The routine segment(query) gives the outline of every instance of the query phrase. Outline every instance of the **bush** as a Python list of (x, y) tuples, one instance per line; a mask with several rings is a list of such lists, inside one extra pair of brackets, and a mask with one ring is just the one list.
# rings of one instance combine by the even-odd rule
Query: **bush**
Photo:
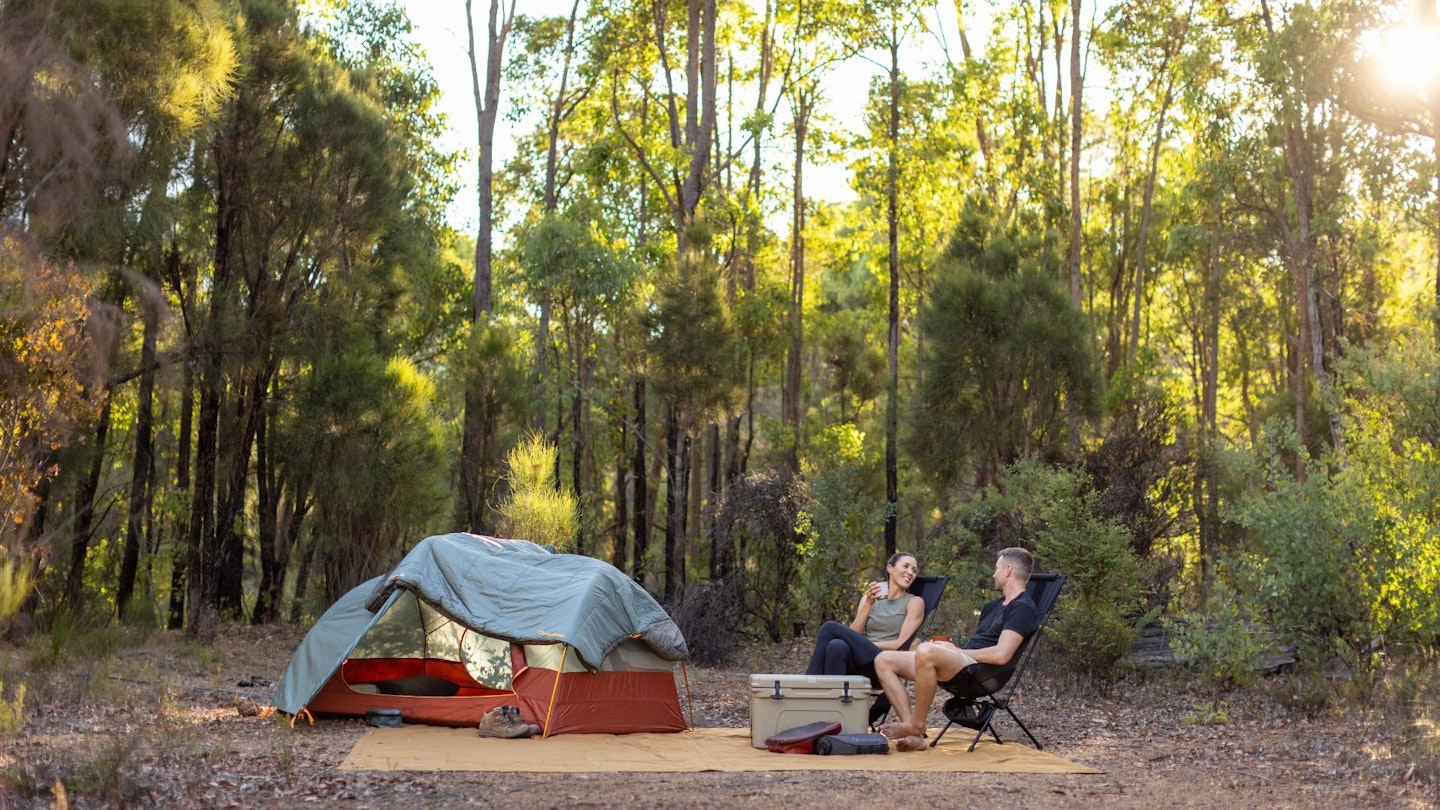
[(801, 560), (796, 529), (797, 516), (804, 498), (804, 488), (787, 471), (769, 473), (753, 473), (743, 476), (728, 489), (717, 515), (715, 529), (722, 547), (722, 569), (725, 578), (738, 577), (739, 601), (746, 617), (757, 623), (772, 640), (780, 640), (784, 625), (795, 609), (790, 596), (799, 574)]
[[(1244, 594), (1254, 615), (1265, 622), (1281, 641), (1296, 646), (1301, 665), (1318, 669), (1332, 656), (1340, 655), (1357, 675), (1364, 675), (1372, 665), (1371, 642), (1376, 632), (1374, 609), (1382, 586), (1393, 564), (1384, 550), (1386, 534), (1376, 511), (1375, 493), (1365, 485), (1360, 469), (1334, 472), (1325, 464), (1309, 460), (1290, 428), (1272, 424), (1257, 455), (1231, 457), (1258, 483), (1235, 507), (1235, 520), (1246, 530), (1252, 553), (1232, 569), (1239, 592)], [(1306, 466), (1305, 476), (1295, 476), (1288, 463), (1296, 457)]]
[(1255, 660), (1267, 647), (1261, 632), (1249, 614), (1249, 610), (1234, 589), (1223, 582), (1218, 582), (1202, 609), (1175, 617), (1164, 623), (1171, 636), (1171, 645), (1179, 659), (1203, 678), (1215, 690), (1217, 707), (1220, 692), (1249, 685), (1253, 681)]
[(554, 481), (557, 450), (538, 435), (532, 435), (523, 441), (507, 455), (506, 460), (510, 470), (511, 498), (497, 509), (502, 517), (502, 530), (506, 536), (554, 546), (557, 550), (565, 550), (573, 546), (579, 526), (577, 504), (573, 495), (559, 490)]
[(700, 665), (716, 665), (729, 663), (736, 647), (737, 633), (744, 608), (742, 577), (736, 573), (721, 580), (694, 584), (687, 588), (681, 602), (673, 612), (675, 621), (686, 641), (693, 662)]
[(815, 450), (802, 464), (810, 503), (799, 513), (798, 530), (803, 535), (801, 576), (794, 596), (804, 615), (814, 617), (817, 623), (833, 619), (847, 621), (852, 617), (859, 597), (859, 584), (868, 572), (878, 567), (879, 557), (875, 542), (886, 520), (885, 506), (865, 492), (863, 484), (867, 461), (863, 446), (864, 434), (849, 423), (828, 428), (817, 441)]
[(1082, 475), (1072, 471), (1045, 467), (1033, 461), (1022, 461), (1007, 469), (1004, 481), (1008, 493), (1004, 497), (1010, 508), (1023, 516), (1024, 524), (1032, 528), (1038, 569), (1066, 574), (1068, 583), (1051, 623), (1051, 631), (1073, 670), (1102, 682), (1110, 680), (1120, 659), (1127, 653), (1139, 626), (1149, 617), (1138, 617), (1141, 593), (1137, 558), (1132, 549), (1132, 539), (1121, 524), (1095, 517), (1094, 495), (1083, 495)]

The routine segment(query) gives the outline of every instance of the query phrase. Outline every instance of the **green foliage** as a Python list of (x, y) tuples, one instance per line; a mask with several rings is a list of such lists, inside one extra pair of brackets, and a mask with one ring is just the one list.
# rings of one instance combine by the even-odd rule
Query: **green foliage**
[(553, 477), (558, 450), (539, 435), (531, 435), (510, 451), (506, 458), (511, 489), (510, 499), (498, 507), (502, 520), (502, 532), (509, 537), (526, 540), (564, 550), (573, 546), (579, 526), (578, 506), (573, 495), (558, 488)]
[(1232, 587), (1222, 581), (1217, 583), (1205, 605), (1198, 610), (1174, 617), (1165, 623), (1176, 655), (1201, 676), (1218, 693), (1223, 690), (1247, 686), (1252, 682), (1256, 658), (1266, 649), (1263, 632), (1249, 614), (1251, 608)]
[(1052, 236), (1036, 221), (1008, 221), (988, 203), (973, 198), (966, 205), (937, 274), (932, 293), (919, 317), (925, 350), (920, 360), (923, 376), (916, 403), (917, 413), (908, 448), (925, 472), (945, 483), (957, 481), (969, 465), (982, 471), (981, 481), (992, 481), (1002, 467), (1027, 454), (1057, 450), (1065, 445), (1068, 415), (1089, 413), (1097, 399), (1098, 385), (1089, 324), (1072, 301), (1060, 270), (1061, 260)]
[(0, 737), (8, 737), (19, 733), (25, 723), (24, 703), (26, 694), (26, 685), (22, 683), (13, 685), (7, 697), (4, 681), (0, 681)]
[(1067, 574), (1068, 584), (1052, 620), (1051, 631), (1073, 669), (1103, 682), (1109, 680), (1134, 639), (1141, 594), (1137, 561), (1128, 532), (1118, 523), (1095, 517), (1095, 494), (1083, 495), (1083, 476), (1070, 470), (1045, 467), (1027, 459), (1006, 470), (1004, 501), (1033, 529), (1033, 548), (1039, 569)]
[(721, 589), (729, 589), (731, 576), (740, 576), (744, 613), (772, 639), (779, 642), (785, 629), (785, 622), (793, 617), (809, 615), (796, 612), (792, 592), (800, 576), (801, 559), (798, 529), (799, 514), (807, 500), (803, 484), (788, 471), (747, 473), (729, 486), (715, 522), (715, 530), (722, 545), (722, 570), (727, 574)]
[(1236, 582), (1281, 640), (1297, 646), (1302, 664), (1318, 670), (1331, 655), (1339, 655), (1361, 673), (1374, 663), (1369, 650), (1375, 629), (1373, 612), (1381, 586), (1389, 574), (1390, 562), (1376, 550), (1385, 537), (1372, 495), (1364, 488), (1358, 471), (1335, 473), (1325, 465), (1309, 460), (1303, 480), (1292, 472), (1287, 459), (1306, 457), (1291, 429), (1273, 422), (1271, 440), (1257, 456), (1236, 454), (1229, 458), (1262, 484), (1243, 496), (1235, 507), (1234, 519), (1246, 530), (1253, 554), (1235, 566)]
[(31, 565), (28, 561), (11, 559), (7, 557), (0, 557), (0, 624), (5, 623), (18, 612), (34, 587), (34, 580)]
[(865, 491), (866, 471), (874, 467), (875, 459), (864, 451), (864, 435), (851, 424), (831, 426), (817, 440), (808, 457), (802, 460), (802, 471), (810, 501), (799, 514), (797, 529), (804, 538), (800, 550), (803, 562), (795, 596), (801, 615), (815, 617), (817, 621), (832, 619), (846, 621), (853, 615), (863, 579), (879, 565), (876, 540), (885, 522), (885, 505)]
[(678, 271), (665, 276), (659, 285), (654, 310), (645, 318), (652, 336), (648, 348), (653, 366), (655, 387), (690, 424), (702, 424), (729, 413), (734, 405), (738, 364), (735, 326), (724, 296), (718, 265), (692, 253), (680, 261)]
[(442, 429), (434, 409), (435, 391), (432, 381), (407, 360), (387, 360), (367, 351), (363, 342), (356, 342), (346, 352), (322, 359), (300, 383), (294, 397), (294, 412), (283, 426), (288, 461), (295, 473), (314, 480), (315, 531), (332, 566), (326, 571), (328, 591), (333, 599), (392, 562), (402, 543), (436, 530), (448, 504), (448, 468)]

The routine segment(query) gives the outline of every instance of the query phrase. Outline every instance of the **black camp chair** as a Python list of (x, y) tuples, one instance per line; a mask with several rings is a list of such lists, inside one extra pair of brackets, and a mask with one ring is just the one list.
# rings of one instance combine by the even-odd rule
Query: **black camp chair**
[(1009, 706), (1020, 684), (1020, 677), (1032, 657), (1052, 611), (1067, 580), (1064, 575), (1049, 573), (1032, 573), (1026, 588), (1037, 608), (1039, 623), (1037, 630), (1021, 644), (1009, 663), (1003, 665), (973, 664), (938, 686), (955, 695), (944, 703), (943, 710), (948, 722), (929, 747), (934, 747), (952, 725), (959, 724), (978, 731), (968, 750), (972, 751), (988, 730), (1000, 745), (1003, 741), (992, 726), (995, 714), (1003, 709), (1040, 751), (1044, 748)]
[[(898, 649), (908, 650), (917, 637), (928, 636), (934, 619), (936, 609), (948, 584), (948, 578), (939, 576), (921, 575), (915, 578), (907, 589), (909, 593), (922, 599), (924, 604), (924, 613), (921, 624), (917, 629)], [(872, 728), (890, 712), (891, 704), (887, 697), (882, 693), (871, 707), (869, 717), (869, 724)], [(874, 687), (880, 688), (877, 682)]]

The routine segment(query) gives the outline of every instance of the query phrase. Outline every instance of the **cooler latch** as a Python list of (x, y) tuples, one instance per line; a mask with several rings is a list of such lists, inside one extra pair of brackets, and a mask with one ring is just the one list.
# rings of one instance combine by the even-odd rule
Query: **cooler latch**
[(849, 682), (845, 681), (843, 684), (843, 692), (841, 700), (842, 704), (848, 704), (854, 701), (853, 700), (849, 693)]
[(774, 692), (769, 698), (773, 700), (783, 700), (784, 698), (782, 693), (780, 680), (774, 680)]

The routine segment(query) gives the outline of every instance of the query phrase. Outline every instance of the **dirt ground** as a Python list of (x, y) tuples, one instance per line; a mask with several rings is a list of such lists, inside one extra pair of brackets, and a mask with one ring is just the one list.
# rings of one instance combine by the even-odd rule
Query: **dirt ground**
[[(302, 632), (292, 628), (227, 627), (211, 647), (195, 647), (180, 634), (112, 629), (53, 646), (43, 637), (24, 647), (0, 646), (0, 807), (285, 807), (338, 804), (359, 808), (477, 806), (534, 807), (828, 807), (879, 802), (904, 807), (1306, 808), (1311, 807), (1431, 808), (1440, 806), (1436, 741), (1417, 746), (1399, 734), (1382, 709), (1335, 702), (1303, 712), (1281, 682), (1226, 696), (1221, 721), (1196, 722), (1207, 702), (1181, 673), (1132, 673), (1103, 694), (1068, 677), (1049, 661), (1039, 662), (1014, 706), (1049, 751), (1100, 770), (1100, 775), (816, 773), (589, 774), (349, 772), (337, 768), (365, 727), (361, 721), (324, 720), (292, 728), (275, 717), (245, 716), (267, 702)], [(755, 671), (802, 671), (809, 643), (801, 640), (781, 645), (751, 644), (728, 668), (690, 668), (690, 684), (698, 726), (748, 726), (747, 675)], [(18, 683), (25, 682), (24, 725), (17, 733), (3, 722)], [(999, 729), (1008, 742), (1018, 731), (1006, 719)]]

